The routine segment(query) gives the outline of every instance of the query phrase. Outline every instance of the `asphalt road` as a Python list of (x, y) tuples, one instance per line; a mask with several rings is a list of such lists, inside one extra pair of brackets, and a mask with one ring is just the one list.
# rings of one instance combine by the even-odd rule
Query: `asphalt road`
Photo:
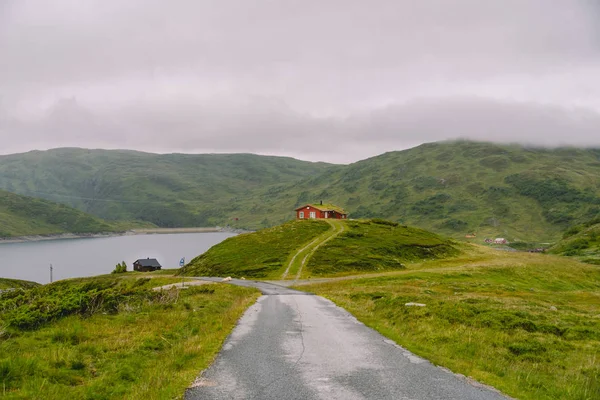
[[(352, 315), (324, 298), (268, 283), (232, 279), (231, 284), (258, 287), (264, 295), (246, 312), (226, 342), (221, 352), (211, 367), (204, 371), (185, 395), (185, 399), (304, 399), (329, 399), (352, 400), (356, 399), (399, 400), (419, 399), (470, 400), (507, 399), (498, 392), (437, 367), (402, 348), (356, 320)], [(219, 282), (221, 278), (209, 278)]]

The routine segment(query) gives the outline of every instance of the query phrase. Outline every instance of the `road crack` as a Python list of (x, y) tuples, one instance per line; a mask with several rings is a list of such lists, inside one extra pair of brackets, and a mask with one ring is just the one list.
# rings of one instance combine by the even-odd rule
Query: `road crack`
[(302, 350), (299, 356), (290, 368), (293, 370), (274, 379), (265, 385), (260, 388), (256, 394), (249, 399), (256, 399), (260, 395), (268, 388), (274, 384), (291, 375), (303, 357), (306, 349), (304, 339), (304, 330), (302, 316), (298, 303), (294, 296), (294, 301), (296, 305), (296, 309), (299, 321), (300, 327), (300, 334), (301, 340)]

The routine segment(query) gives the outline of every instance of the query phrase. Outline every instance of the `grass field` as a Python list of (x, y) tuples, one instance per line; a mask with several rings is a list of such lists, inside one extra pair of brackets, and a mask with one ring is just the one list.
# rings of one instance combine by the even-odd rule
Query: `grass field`
[(450, 258), (459, 254), (459, 244), (443, 238), (435, 234), (418, 228), (403, 226), (399, 224), (379, 219), (371, 220), (344, 221), (344, 232), (317, 249), (308, 262), (305, 272), (304, 277), (317, 276), (331, 276), (390, 270), (404, 269), (408, 263), (445, 258)]
[(259, 295), (255, 290), (225, 285), (205, 285), (178, 291), (152, 292), (149, 288), (175, 280), (170, 277), (151, 278), (117, 277), (112, 276), (61, 281), (17, 294), (11, 291), (12, 297), (0, 296), (0, 393), (2, 398), (13, 399), (168, 399), (181, 398), (185, 390), (200, 372), (210, 364), (240, 316)]
[[(193, 260), (180, 272), (188, 276), (219, 276), (248, 277), (266, 279), (304, 278), (312, 276), (334, 276), (355, 273), (400, 269), (405, 268), (404, 263), (452, 257), (460, 253), (459, 244), (442, 238), (435, 234), (420, 229), (403, 226), (392, 222), (374, 219), (355, 221), (336, 221), (330, 222), (314, 220), (293, 221), (279, 226), (229, 238)], [(302, 272), (298, 275), (302, 264)]]
[(316, 251), (321, 247), (338, 236), (346, 230), (346, 225), (344, 221), (338, 220), (327, 220), (326, 222), (332, 227), (327, 231), (318, 236), (301, 248), (291, 253), (285, 263), (286, 269), (281, 276), (281, 279), (298, 279), (306, 274), (306, 265), (310, 260)]
[(265, 278), (280, 278), (286, 267), (286, 262), (292, 253), (321, 234), (329, 230), (331, 226), (326, 222), (313, 220), (314, 221), (292, 221), (276, 227), (265, 229), (252, 233), (239, 235), (228, 239), (214, 246), (206, 252), (190, 261), (180, 272), (189, 276), (221, 276)]
[[(410, 265), (409, 269), (360, 279), (342, 279), (327, 283), (300, 287), (327, 297), (346, 309), (363, 322), (417, 354), (435, 363), (493, 386), (512, 396), (522, 399), (567, 399), (590, 400), (600, 398), (600, 268), (559, 257), (524, 253), (511, 253), (472, 248), (457, 258)], [(408, 302), (424, 303), (426, 307), (407, 307)]]

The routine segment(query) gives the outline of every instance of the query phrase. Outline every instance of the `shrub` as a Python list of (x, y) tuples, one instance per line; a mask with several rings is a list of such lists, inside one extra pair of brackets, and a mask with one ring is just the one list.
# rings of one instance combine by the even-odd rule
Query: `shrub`
[(113, 271), (111, 272), (112, 274), (123, 273), (127, 272), (127, 266), (124, 260), (122, 263), (118, 263)]
[(376, 224), (383, 225), (394, 226), (394, 227), (399, 225), (398, 223), (382, 219), (379, 218), (375, 218), (370, 221)]
[(543, 353), (547, 351), (546, 347), (540, 343), (536, 341), (526, 341), (522, 342), (518, 342), (512, 343), (508, 345), (508, 350), (513, 354), (517, 356), (527, 354), (539, 354)]
[[(89, 316), (100, 312), (105, 313), (117, 313), (122, 305), (147, 301), (158, 301), (165, 302), (160, 293), (135, 287), (135, 281), (126, 283), (118, 282), (114, 280), (104, 280), (75, 284), (68, 282), (60, 282), (27, 290), (17, 290), (7, 293), (0, 298), (0, 318), (11, 327), (22, 329), (35, 329), (48, 322), (72, 315)], [(73, 337), (58, 334), (53, 340), (60, 342), (64, 341), (71, 342), (79, 340), (76, 333)]]
[(578, 250), (585, 249), (589, 247), (589, 241), (586, 239), (582, 238), (578, 238), (570, 242), (567, 246), (565, 250)]

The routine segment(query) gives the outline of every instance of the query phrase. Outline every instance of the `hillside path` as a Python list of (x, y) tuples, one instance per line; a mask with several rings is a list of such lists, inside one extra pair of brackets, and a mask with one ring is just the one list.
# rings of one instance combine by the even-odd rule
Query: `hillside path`
[[(263, 294), (254, 305), (247, 310), (227, 340), (212, 366), (203, 372), (185, 394), (184, 399), (220, 400), (225, 399), (301, 399), (305, 400), (322, 399), (356, 400), (361, 399), (394, 400), (430, 399), (459, 400), (497, 400), (506, 398), (499, 392), (438, 367), (411, 353), (358, 321), (350, 314), (324, 298), (270, 283), (234, 279), (228, 283), (243, 286), (257, 287)], [(221, 278), (198, 278), (211, 281), (221, 281)]]
[(282, 275), (281, 279), (284, 280), (289, 279), (288, 276), (293, 274), (294, 280), (298, 280), (301, 276), (304, 267), (311, 256), (315, 253), (318, 248), (330, 240), (336, 237), (345, 230), (344, 223), (340, 220), (324, 219), (333, 228), (320, 235), (301, 248), (292, 255), (286, 269)]

